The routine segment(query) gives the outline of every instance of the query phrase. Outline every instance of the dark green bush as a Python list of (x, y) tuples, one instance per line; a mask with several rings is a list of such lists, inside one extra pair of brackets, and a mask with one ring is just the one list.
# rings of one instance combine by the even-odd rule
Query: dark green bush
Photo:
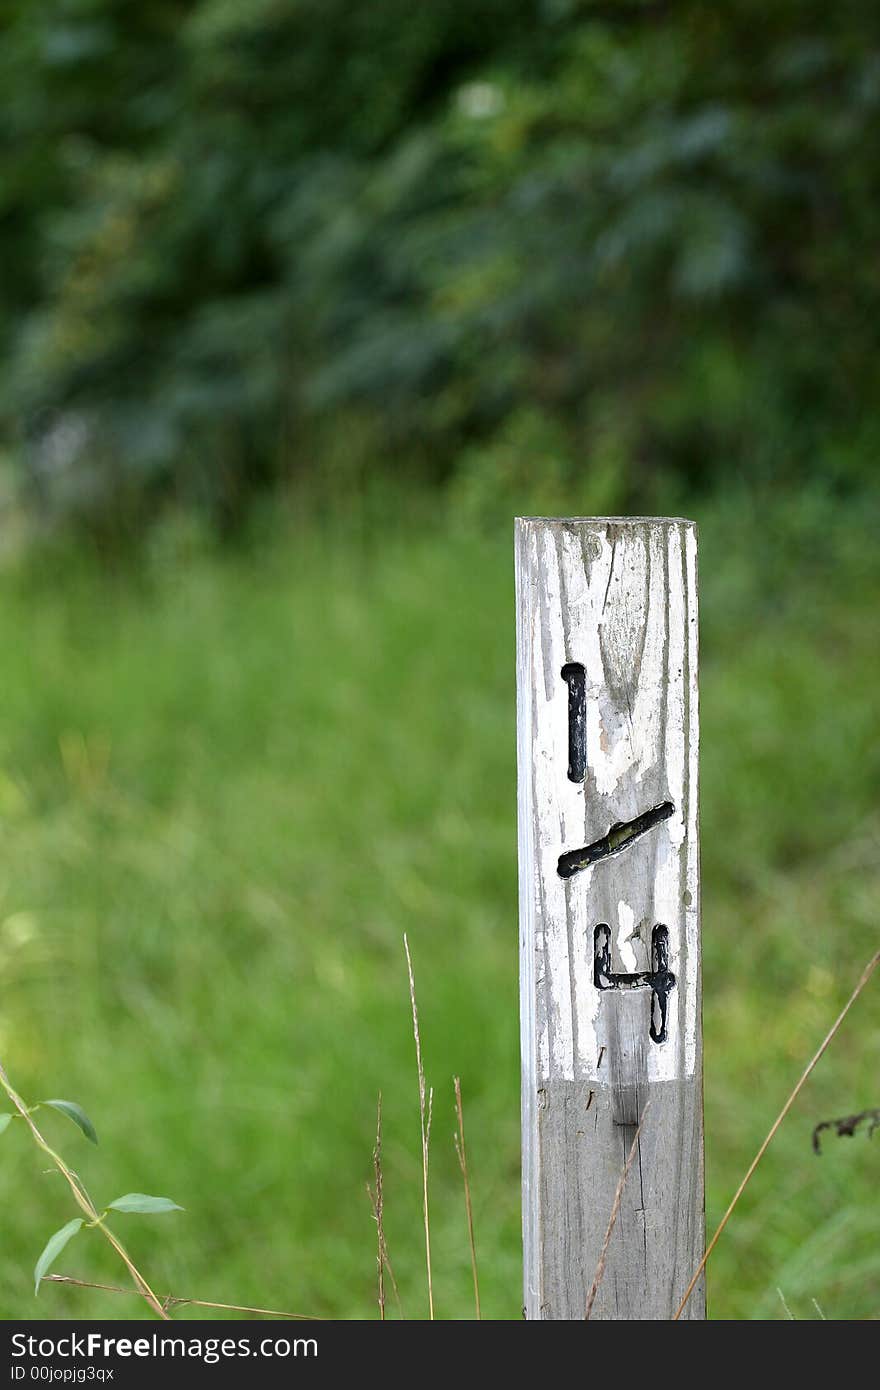
[[(646, 507), (672, 481), (692, 491), (738, 475), (764, 481), (820, 473), (842, 488), (869, 475), (877, 433), (880, 77), (880, 15), (860, 0), (810, 0), (586, 4), (571, 0), (474, 0), (466, 5), (330, 0), (148, 0), (134, 7), (123, 0), (12, 0), (0, 69), (6, 95), (7, 151), (0, 203), (0, 336), (8, 356), (0, 413), (32, 498), (45, 513), (136, 527), (169, 497), (203, 506), (222, 523), (238, 519), (256, 490), (298, 480), (343, 490), (373, 470), (402, 470), (453, 486), (479, 512), (497, 477), (504, 503), (545, 485)], [(541, 430), (554, 439), (549, 479), (546, 452), (526, 445)]]

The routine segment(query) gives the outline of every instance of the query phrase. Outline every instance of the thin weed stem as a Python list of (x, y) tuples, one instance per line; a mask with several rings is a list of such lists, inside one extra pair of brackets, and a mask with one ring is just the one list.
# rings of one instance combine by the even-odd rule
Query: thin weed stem
[(418, 1075), (423, 1185), (423, 1211), (429, 1314), (430, 1321), (434, 1319), (434, 1308), (430, 1233), (428, 1176), (429, 1164), (429, 1144), (432, 1113), (433, 1091), (427, 1090), (423, 1063), (413, 968), (406, 932), (403, 937), (407, 963)]
[(614, 1228), (618, 1217), (623, 1193), (629, 1173), (635, 1157), (644, 1120), (650, 1105), (650, 1100), (645, 1105), (614, 1194), (609, 1220), (597, 1263), (592, 1283), (587, 1295), (584, 1318), (590, 1320), (593, 1307), (605, 1270), (608, 1251)]
[(377, 1263), (378, 1303), (380, 1320), (384, 1321), (386, 1316), (384, 1235), (383, 1216), (383, 1202), (382, 1147), (382, 1092), (378, 1092), (376, 1138), (373, 1153), (373, 1161), (375, 1192), (374, 1210), (377, 1227)]
[[(315, 1321), (323, 1319), (314, 1316), (271, 1309), (167, 1295), (161, 1300), (164, 1308), (188, 1305), (212, 1309), (241, 1312), (291, 1320)], [(48, 1282), (126, 1295), (138, 1294), (138, 1290), (112, 1285), (87, 1281), (65, 1275), (49, 1274), (44, 1278)]]
[(126, 1266), (134, 1281), (138, 1292), (161, 1320), (169, 1320), (165, 1309), (116, 1236), (104, 1222), (104, 1216), (98, 1212), (81, 1180), (69, 1167), (61, 1156), (48, 1144), (33, 1120), (31, 1111), (12, 1086), (4, 1068), (0, 1064), (0, 1084), (18, 1113), (24, 1120), (36, 1145), (50, 1160), (67, 1183), (77, 1204), (88, 1219), (88, 1225), (98, 1228)]
[(476, 1318), (481, 1320), (481, 1310), (472, 1206), (464, 1131), (460, 1078), (457, 1075), (454, 1079), (458, 1132), (454, 1137), (456, 1150), (463, 1179), (475, 1302)]

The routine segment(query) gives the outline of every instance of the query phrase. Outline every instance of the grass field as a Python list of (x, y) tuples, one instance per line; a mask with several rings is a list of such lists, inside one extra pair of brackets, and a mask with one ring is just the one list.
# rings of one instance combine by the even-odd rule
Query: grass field
[[(240, 549), (217, 553), (184, 528), (168, 530), (137, 568), (103, 575), (87, 563), (46, 559), (6, 572), (0, 585), (3, 699), (0, 705), (0, 1057), (26, 1097), (67, 1096), (83, 1104), (101, 1134), (95, 1151), (62, 1116), (46, 1115), (45, 1128), (102, 1203), (129, 1189), (173, 1196), (186, 1214), (117, 1218), (116, 1227), (158, 1291), (348, 1318), (375, 1317), (375, 1232), (366, 1195), (378, 1089), (384, 1096), (386, 1230), (407, 1316), (425, 1316), (417, 1094), (402, 937), (408, 931), (416, 974), (428, 1081), (435, 1089), (431, 1212), (437, 1316), (472, 1315), (469, 1258), (453, 1131), (453, 1074), (462, 1079), (485, 1317), (520, 1316), (519, 1127), (512, 544), (508, 517), (489, 535), (423, 521), (374, 546), (368, 525), (274, 523)], [(879, 566), (877, 507), (808, 494), (782, 500), (741, 498), (690, 508), (701, 526), (703, 901), (708, 1222), (711, 1227), (801, 1069), (878, 944), (880, 740), (877, 736)], [(820, 1159), (809, 1148), (815, 1121), (880, 1103), (880, 981), (853, 1014), (774, 1144), (709, 1267), (710, 1312), (717, 1317), (764, 1318), (805, 1317), (880, 1315), (879, 1141), (828, 1139)], [(74, 1214), (69, 1195), (15, 1123), (0, 1137), (0, 1316), (34, 1318), (141, 1315), (138, 1300), (48, 1285), (34, 1301), (31, 1268), (48, 1235)], [(113, 1281), (122, 1273), (95, 1233), (74, 1240), (56, 1267), (81, 1278)]]

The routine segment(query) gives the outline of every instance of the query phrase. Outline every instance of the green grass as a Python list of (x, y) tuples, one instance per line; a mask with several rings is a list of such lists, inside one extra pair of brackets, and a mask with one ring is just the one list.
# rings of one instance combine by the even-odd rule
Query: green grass
[[(437, 1315), (466, 1318), (472, 1309), (465, 1217), (454, 1145), (453, 1074), (462, 1079), (485, 1317), (520, 1316), (519, 1123), (512, 568), (509, 519), (490, 536), (425, 525), (374, 546), (346, 526), (280, 527), (242, 551), (215, 554), (175, 533), (135, 572), (103, 576), (83, 562), (8, 572), (0, 588), (3, 699), (0, 708), (0, 1055), (23, 1094), (77, 1099), (96, 1123), (102, 1144), (94, 1151), (62, 1116), (46, 1114), (45, 1126), (101, 1203), (131, 1189), (172, 1196), (186, 1214), (117, 1217), (116, 1227), (158, 1291), (342, 1317), (374, 1317), (374, 1229), (367, 1198), (377, 1090), (384, 1092), (386, 1235), (408, 1316), (425, 1315), (417, 1091), (402, 935), (408, 931), (416, 971), (427, 1079), (435, 1088), (431, 1214)], [(710, 1226), (878, 940), (880, 741), (876, 738), (878, 554), (876, 510), (808, 495), (776, 505), (741, 500), (690, 509), (702, 525), (702, 820), (708, 1217)], [(784, 1317), (777, 1285), (797, 1317), (866, 1317), (880, 1313), (880, 1148), (864, 1139), (827, 1140), (820, 1160), (809, 1149), (814, 1121), (880, 1102), (877, 984), (855, 1011), (771, 1149), (709, 1267), (711, 1312), (724, 1317)], [(0, 1315), (6, 1318), (136, 1316), (138, 1301), (48, 1285), (35, 1302), (30, 1272), (47, 1236), (73, 1215), (69, 1196), (15, 1123), (0, 1137)], [(79, 1235), (57, 1267), (86, 1279), (121, 1275), (97, 1236)]]

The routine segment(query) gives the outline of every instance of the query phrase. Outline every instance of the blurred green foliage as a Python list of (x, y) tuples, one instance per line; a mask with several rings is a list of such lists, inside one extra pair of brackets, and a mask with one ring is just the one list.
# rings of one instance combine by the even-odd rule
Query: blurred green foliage
[(669, 480), (696, 490), (736, 475), (798, 479), (817, 470), (844, 490), (870, 473), (877, 448), (880, 192), (880, 12), (859, 0), (756, 0), (581, 3), (577, 0), (484, 0), (416, 5), (400, 0), (142, 0), (8, 0), (0, 66), (7, 140), (0, 204), (0, 340), (8, 355), (0, 414), (33, 498), (48, 515), (73, 515), (127, 534), (171, 498), (201, 507), (221, 525), (239, 521), (252, 494), (281, 480), (343, 495), (380, 470), (449, 481), (477, 516), (505, 504), (539, 474), (567, 491), (582, 475), (609, 506), (650, 510)]
[[(133, 1222), (123, 1235), (157, 1291), (331, 1316), (375, 1315), (375, 1232), (366, 1195), (378, 1089), (384, 1093), (386, 1232), (407, 1315), (426, 1315), (417, 1083), (402, 934), (412, 945), (428, 1083), (435, 1088), (430, 1204), (438, 1316), (470, 1317), (473, 1305), (463, 1197), (454, 1148), (453, 1074), (461, 1075), (485, 1315), (518, 1318), (521, 1282), (513, 618), (510, 526), (468, 531), (441, 517), (435, 525), (380, 531), (381, 545), (342, 525), (258, 531), (244, 553), (186, 524), (156, 529), (135, 573), (41, 560), (0, 586), (0, 802), (4, 839), (0, 892), (0, 1055), (25, 1096), (70, 1095), (84, 1104), (102, 1139), (96, 1150), (60, 1115), (44, 1125), (100, 1202), (130, 1189), (168, 1193), (187, 1210), (171, 1224)], [(880, 741), (876, 740), (878, 507), (837, 503), (810, 487), (794, 501), (736, 496), (696, 509), (702, 537), (701, 783), (708, 1226), (713, 1227), (780, 1106), (878, 943)], [(877, 1315), (880, 1272), (877, 1138), (829, 1139), (816, 1159), (809, 1138), (816, 1121), (877, 1104), (880, 1015), (876, 979), (821, 1062), (758, 1172), (709, 1265), (710, 1309), (716, 1317), (785, 1317), (777, 1286), (797, 1317), (859, 1318)], [(35, 1303), (30, 1272), (44, 1239), (73, 1215), (64, 1189), (14, 1123), (0, 1138), (0, 1317), (129, 1317), (138, 1300), (48, 1285)], [(114, 1283), (121, 1272), (101, 1241), (72, 1244), (58, 1272)]]

